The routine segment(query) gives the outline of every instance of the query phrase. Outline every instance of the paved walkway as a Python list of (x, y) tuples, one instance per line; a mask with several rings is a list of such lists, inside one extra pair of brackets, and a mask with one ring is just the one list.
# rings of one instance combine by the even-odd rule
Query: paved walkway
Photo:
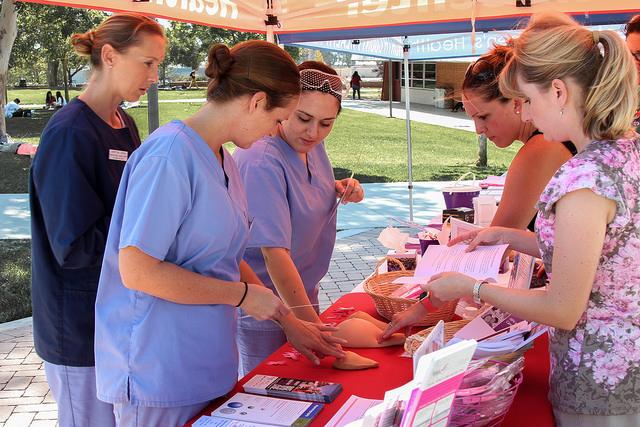
[[(399, 224), (388, 218), (401, 218), (405, 220), (409, 218), (409, 195), (406, 183), (383, 183), (379, 184), (363, 184), (365, 191), (365, 199), (362, 203), (341, 205), (338, 210), (338, 230), (360, 230), (374, 227), (385, 227), (391, 223)], [(30, 239), (30, 214), (27, 194), (0, 194), (0, 239)], [(441, 188), (452, 183), (448, 182), (419, 182), (414, 184), (413, 199), (414, 221), (425, 223), (430, 219), (440, 213), (444, 206)]]

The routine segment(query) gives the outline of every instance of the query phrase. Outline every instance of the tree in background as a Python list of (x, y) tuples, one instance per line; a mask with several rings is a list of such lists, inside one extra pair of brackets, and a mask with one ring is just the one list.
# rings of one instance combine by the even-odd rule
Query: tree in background
[(17, 31), (17, 15), (16, 4), (14, 0), (3, 0), (0, 6), (0, 98), (0, 142), (5, 142), (7, 138), (6, 133), (6, 125), (4, 113), (4, 107), (6, 104), (6, 99), (7, 75), (10, 55)]
[(209, 47), (214, 43), (222, 43), (232, 46), (240, 42), (253, 39), (264, 39), (264, 35), (252, 33), (247, 33), (182, 22), (170, 22), (169, 26), (166, 30), (168, 41), (168, 51), (161, 68), (161, 80), (166, 84), (168, 66), (178, 65), (194, 69), (198, 69), (200, 64), (206, 61)]
[(65, 98), (69, 100), (68, 86), (71, 80), (76, 73), (85, 67), (87, 61), (74, 54), (69, 39), (72, 34), (86, 31), (98, 25), (107, 15), (102, 12), (81, 8), (73, 8), (40, 4), (23, 3), (18, 14), (18, 35), (12, 51), (10, 66), (23, 73), (40, 65), (40, 71), (33, 77), (40, 78), (43, 66), (46, 66), (47, 84), (51, 89), (63, 85), (65, 90)]

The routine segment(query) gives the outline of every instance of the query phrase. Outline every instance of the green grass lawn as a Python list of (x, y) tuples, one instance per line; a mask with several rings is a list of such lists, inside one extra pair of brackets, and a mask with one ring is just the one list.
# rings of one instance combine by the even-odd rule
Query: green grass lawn
[(27, 317), (31, 315), (30, 283), (30, 267), (31, 261), (30, 244), (30, 240), (0, 240), (0, 290), (0, 323), (22, 318)]
[[(405, 122), (401, 119), (390, 118), (348, 109), (344, 109), (327, 141), (327, 150), (334, 166), (336, 176), (340, 178), (348, 176), (352, 170), (362, 182), (395, 182), (407, 180), (407, 151)], [(413, 154), (413, 181), (448, 180), (454, 179), (471, 170), (479, 177), (505, 172), (520, 144), (501, 151), (489, 143), (489, 166), (485, 168), (476, 168), (477, 150), (476, 135), (469, 132), (414, 122), (412, 126)], [(47, 112), (36, 111), (39, 122), (35, 119), (19, 118), (8, 120), (8, 132), (16, 139), (37, 144), (40, 131), (48, 119)], [(200, 108), (200, 102), (160, 103), (160, 125), (175, 119), (185, 118)], [(159, 91), (160, 100), (200, 99), (205, 97), (205, 88), (195, 90)], [(148, 135), (146, 96), (141, 107), (126, 110), (137, 122), (142, 139)], [(16, 96), (27, 101), (44, 98), (45, 90), (24, 89), (8, 91), (10, 98)], [(371, 88), (368, 94), (374, 94), (377, 89)]]
[[(32, 89), (28, 88), (24, 89), (14, 89), (8, 88), (8, 100), (12, 100), (18, 97), (21, 101), (21, 104), (40, 105), (44, 106), (47, 89), (36, 88)], [(81, 89), (70, 89), (69, 92), (70, 98), (76, 97), (81, 93)], [(60, 91), (64, 97), (64, 89), (52, 89), (52, 94), (55, 96), (56, 91)]]

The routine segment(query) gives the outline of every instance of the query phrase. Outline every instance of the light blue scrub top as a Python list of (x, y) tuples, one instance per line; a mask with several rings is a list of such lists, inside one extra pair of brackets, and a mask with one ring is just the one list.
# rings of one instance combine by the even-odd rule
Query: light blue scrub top
[[(327, 273), (336, 237), (336, 215), (331, 216), (332, 209), (336, 202), (335, 181), (332, 168), (323, 143), (316, 145), (307, 155), (307, 165), (291, 147), (281, 137), (262, 138), (246, 150), (236, 150), (234, 154), (247, 194), (250, 216), (252, 221), (249, 243), (244, 257), (266, 286), (276, 291), (267, 271), (260, 247), (280, 247), (289, 249), (294, 263), (301, 276), (306, 291), (312, 304), (318, 304), (318, 283)], [(251, 318), (242, 318), (239, 323), (242, 328), (275, 330), (280, 328), (273, 322), (265, 321), (261, 322)]]
[[(236, 347), (237, 309), (229, 305), (186, 305), (173, 303), (123, 286), (119, 271), (118, 250), (132, 245), (151, 256), (203, 275), (229, 281), (239, 281), (239, 267), (248, 237), (248, 222), (246, 198), (236, 166), (230, 154), (224, 150), (224, 171), (211, 149), (194, 130), (179, 121), (174, 121), (156, 130), (127, 162), (115, 203), (97, 295), (95, 344), (98, 399), (112, 403), (129, 402), (133, 405), (159, 407), (183, 406), (210, 400), (229, 392), (237, 381), (237, 352)], [(225, 171), (228, 178), (228, 190), (225, 184)]]

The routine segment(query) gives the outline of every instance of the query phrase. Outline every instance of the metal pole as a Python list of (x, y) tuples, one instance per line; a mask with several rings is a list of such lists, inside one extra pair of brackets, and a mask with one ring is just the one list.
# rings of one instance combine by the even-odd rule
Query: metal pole
[(158, 91), (158, 87), (157, 83), (152, 84), (147, 91), (148, 103), (148, 123), (149, 135), (159, 127), (159, 112)]
[(274, 30), (273, 25), (266, 25), (267, 29), (266, 38), (269, 43), (275, 44)]
[(407, 143), (408, 169), (408, 180), (409, 202), (409, 211), (410, 213), (409, 220), (413, 222), (413, 200), (412, 193), (413, 189), (412, 170), (412, 147), (411, 134), (410, 111), (410, 94), (409, 61), (408, 63), (410, 45), (407, 36), (404, 37), (403, 54), (404, 68), (405, 80), (404, 78), (405, 86), (405, 105), (406, 121)]
[(392, 106), (393, 90), (393, 61), (389, 59), (388, 64), (388, 74), (387, 72), (388, 80), (388, 87), (389, 107), (389, 118), (393, 118)]

